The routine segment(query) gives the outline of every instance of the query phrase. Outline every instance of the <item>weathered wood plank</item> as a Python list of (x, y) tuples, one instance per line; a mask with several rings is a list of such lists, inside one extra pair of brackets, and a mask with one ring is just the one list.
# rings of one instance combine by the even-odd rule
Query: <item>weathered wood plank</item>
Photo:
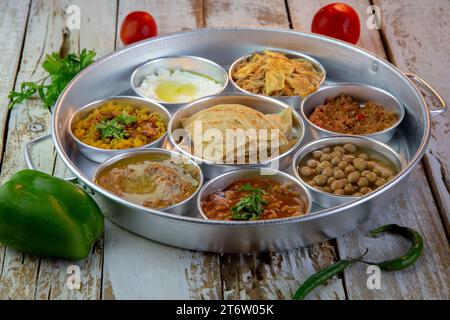
[[(379, 5), (382, 10), (382, 32), (387, 41), (390, 57), (401, 70), (416, 73), (430, 83), (449, 104), (450, 98), (450, 88), (448, 84), (448, 71), (450, 67), (450, 57), (448, 53), (450, 49), (450, 35), (448, 31), (450, 27), (450, 2), (445, 0), (438, 0), (431, 3), (418, 1), (392, 1), (378, 0), (374, 2)], [(450, 138), (450, 111), (443, 115), (432, 117), (432, 131), (429, 150), (426, 154), (424, 159), (426, 164), (425, 168), (431, 184), (440, 211), (447, 228), (447, 235), (450, 236), (450, 198), (449, 194), (450, 186), (450, 149), (448, 145)], [(436, 101), (427, 96), (426, 99), (431, 108), (437, 106)]]
[(105, 239), (105, 271), (108, 275), (110, 284), (103, 296), (108, 297), (112, 291), (116, 299), (220, 299), (221, 295), (220, 270), (218, 255), (184, 250), (156, 243), (130, 233), (107, 221)]
[[(221, 257), (221, 264), (224, 299), (291, 299), (299, 284), (304, 281), (307, 277), (335, 260), (336, 256), (333, 246), (329, 241), (325, 243), (306, 248), (279, 253), (266, 253), (251, 255), (225, 255)], [(232, 0), (225, 1), (205, 1), (205, 19), (207, 27), (236, 26), (259, 26), (289, 28), (289, 21), (284, 1), (280, 0), (263, 1), (249, 0), (242, 1)], [(327, 285), (315, 291), (310, 297), (320, 299), (345, 299), (345, 294), (341, 278), (336, 278)]]
[[(42, 259), (39, 271), (37, 288), (35, 299), (100, 299), (101, 295), (103, 266), (103, 239), (100, 239), (95, 245), (90, 256), (83, 261), (73, 262), (57, 259)], [(93, 2), (88, 0), (78, 0), (76, 1), (68, 1), (60, 3), (63, 9), (70, 4), (79, 6), (81, 15), (81, 29), (66, 30), (65, 49), (71, 52), (79, 52), (82, 48), (95, 49), (99, 58), (108, 53), (114, 50), (116, 21), (110, 17), (116, 17), (117, 5), (116, 1), (102, 0)], [(67, 273), (68, 267), (73, 265), (78, 266), (80, 270), (81, 285), (79, 289), (69, 289), (66, 283), (70, 275)], [(54, 175), (60, 177), (66, 177), (72, 175), (58, 156), (54, 170)]]
[[(224, 255), (221, 260), (224, 299), (291, 299), (301, 283), (311, 275), (336, 261), (336, 254), (334, 246), (330, 241), (301, 249), (287, 251), (279, 253), (263, 253), (255, 255)], [(335, 277), (326, 284), (316, 289), (306, 299), (319, 299), (323, 300), (340, 299), (345, 299), (345, 292), (340, 278)]]
[[(30, 5), (29, 0), (19, 0), (21, 1), (7, 2), (4, 1), (0, 3), (0, 47), (3, 53), (0, 57), (0, 77), (2, 80), (0, 83), (0, 164), (2, 162), (4, 142), (8, 112), (7, 106), (9, 102), (8, 97), (9, 90), (13, 89), (18, 69), (23, 40), (25, 33)], [(5, 260), (6, 248), (0, 245), (0, 279), (2, 276), (2, 271)]]
[[(358, 14), (361, 24), (361, 34), (360, 39), (357, 45), (370, 51), (375, 53), (381, 57), (385, 58), (386, 56), (378, 30), (376, 29), (369, 30), (366, 26), (366, 21), (369, 16), (366, 12), (366, 10), (370, 4), (369, 0), (345, 0), (339, 2), (348, 4), (353, 7)], [(297, 0), (289, 0), (287, 1), (293, 28), (299, 30), (307, 32), (311, 32), (311, 26), (314, 15), (321, 7), (336, 1), (324, 0), (313, 1)]]
[(413, 267), (399, 272), (381, 272), (381, 289), (369, 290), (366, 285), (368, 277), (365, 266), (358, 265), (345, 271), (345, 280), (349, 299), (442, 299), (446, 300), (450, 298), (450, 252), (449, 245), (432, 196), (421, 166), (412, 173), (408, 186), (389, 208), (377, 215), (359, 231), (351, 233), (337, 240), (341, 257), (354, 257), (369, 247), (369, 254), (366, 260), (377, 261), (384, 261), (403, 254), (409, 246), (408, 242), (397, 237), (385, 236), (374, 239), (367, 236), (368, 230), (389, 223), (395, 223), (413, 228), (419, 231), (424, 236), (424, 248), (423, 255)]
[[(52, 15), (55, 9), (55, 3), (48, 1), (36, 1), (32, 3), (20, 68), (17, 78), (16, 89), (22, 81), (35, 81), (42, 78), (43, 73), (40, 65), (45, 57), (44, 53), (60, 49), (56, 42), (62, 35), (52, 33), (54, 23), (62, 23), (62, 18)], [(49, 112), (41, 107), (40, 103), (36, 101), (29, 101), (15, 107), (11, 112), (9, 122), (6, 147), (0, 177), (1, 184), (15, 172), (25, 167), (22, 154), (23, 147), (25, 142), (47, 131), (50, 126), (50, 119)], [(23, 254), (7, 248), (4, 262), (3, 271), (0, 281), (0, 299), (30, 299), (34, 298), (37, 274), (40, 263), (39, 257)], [(54, 159), (51, 142), (47, 141), (35, 148), (33, 155), (36, 163), (43, 171), (51, 172)], [(32, 123), (36, 124), (39, 132), (32, 132), (29, 127)]]
[[(389, 213), (382, 213), (364, 227), (371, 228), (391, 222), (401, 223), (423, 231), (427, 248), (424, 258), (419, 265), (409, 271), (401, 273), (383, 275), (382, 290), (369, 290), (366, 285), (367, 275), (364, 267), (358, 267), (347, 270), (344, 277), (349, 299), (360, 299), (389, 298), (393, 299), (416, 298), (444, 298), (449, 292), (442, 288), (448, 285), (448, 279), (445, 274), (448, 269), (448, 250), (439, 220), (433, 198), (422, 170), (418, 168), (413, 175), (408, 189), (385, 211)], [(371, 239), (364, 237), (365, 232), (354, 232), (337, 239), (340, 256), (345, 257), (357, 255), (367, 247), (371, 248), (376, 247), (372, 252), (374, 257), (386, 258), (393, 250), (393, 254), (401, 252), (402, 244)], [(351, 5), (358, 13), (362, 22), (361, 38), (358, 44), (384, 57), (384, 49), (379, 35), (376, 30), (368, 30), (365, 25), (366, 9), (369, 5), (369, 1), (344, 1)], [(292, 20), (294, 27), (310, 27), (312, 16), (322, 6), (333, 1), (310, 2), (306, 1), (290, 1), (289, 6), (293, 17), (298, 16)], [(296, 20), (300, 20), (305, 12), (304, 24), (297, 24)], [(437, 274), (429, 278), (428, 274)], [(394, 19), (399, 19), (397, 14)], [(405, 30), (405, 34), (411, 32)]]
[(203, 26), (203, 13), (202, 0), (177, 0), (155, 1), (138, 0), (130, 1), (119, 0), (119, 9), (117, 31), (117, 47), (119, 48), (123, 46), (120, 40), (120, 27), (121, 23), (127, 14), (133, 11), (146, 11), (152, 14), (157, 23), (158, 30), (158, 34), (166, 34), (200, 28)]
[[(32, 3), (29, 22), (27, 28), (26, 39), (17, 80), (16, 89), (22, 81), (35, 80), (42, 78), (43, 72), (41, 65), (46, 54), (55, 51), (59, 51), (64, 43), (64, 50), (76, 50), (81, 46), (101, 49), (107, 36), (108, 22), (103, 23), (103, 27), (96, 24), (101, 19), (101, 15), (111, 9), (111, 15), (115, 16), (116, 7), (112, 2), (105, 0), (95, 2), (98, 10), (91, 10), (94, 6), (89, 0), (67, 1), (54, 1), (36, 1)], [(80, 263), (82, 287), (80, 291), (69, 292), (65, 286), (68, 276), (66, 272), (67, 266), (76, 263), (64, 262), (57, 260), (38, 257), (17, 252), (8, 248), (5, 257), (3, 271), (0, 282), (1, 291), (0, 298), (10, 299), (55, 298), (62, 299), (72, 297), (95, 298), (100, 296), (101, 276), (102, 246), (97, 246), (90, 258)], [(24, 143), (30, 139), (49, 131), (50, 125), (50, 113), (42, 108), (42, 104), (36, 99), (17, 106), (11, 113), (5, 156), (2, 166), (0, 181), (4, 181), (13, 173), (25, 167), (22, 155)], [(32, 154), (36, 165), (41, 171), (52, 172), (54, 168), (55, 156), (51, 140), (35, 147)], [(66, 23), (65, 10), (68, 5), (77, 5), (81, 8), (82, 29), (68, 32), (63, 29)], [(112, 20), (110, 31), (110, 49), (104, 52), (114, 49), (115, 22)]]
[[(103, 299), (164, 299), (218, 299), (222, 296), (221, 289), (219, 256), (214, 254), (208, 254), (175, 248), (159, 244), (134, 235), (107, 221), (105, 236), (105, 245), (103, 295)], [(203, 23), (201, 1), (186, 1), (172, 0), (167, 2), (119, 1), (118, 28), (120, 28), (121, 21), (130, 11), (141, 10), (150, 12), (155, 18), (158, 24), (160, 34), (166, 34), (172, 32), (201, 27)], [(116, 46), (122, 46), (118, 42)]]
[[(29, 7), (29, 0), (22, 0), (18, 1), (6, 1), (0, 2), (0, 48), (2, 48), (2, 54), (0, 57), (0, 77), (2, 80), (0, 83), (0, 145), (0, 150), (2, 151), (8, 111), (7, 106), (9, 102), (8, 95), (9, 91), (13, 89), (19, 63), (20, 55), (28, 17)], [(0, 154), (0, 164), (3, 155), (3, 151)]]
[(289, 28), (289, 23), (284, 0), (257, 1), (253, 0), (226, 0), (218, 1), (204, 0), (204, 6), (205, 26), (210, 27), (238, 27), (242, 26), (265, 27), (270, 27)]

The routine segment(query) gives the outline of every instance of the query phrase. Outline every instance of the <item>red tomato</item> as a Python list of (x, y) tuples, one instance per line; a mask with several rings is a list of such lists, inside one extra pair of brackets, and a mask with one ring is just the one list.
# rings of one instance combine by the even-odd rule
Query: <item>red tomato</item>
[(313, 19), (311, 30), (312, 32), (321, 34), (336, 38), (354, 44), (358, 42), (360, 35), (360, 21), (358, 16), (354, 9), (348, 5), (341, 3), (332, 3), (320, 9), (316, 14)]
[(120, 34), (121, 41), (126, 45), (128, 45), (157, 35), (157, 25), (155, 20), (149, 13), (142, 11), (135, 11), (128, 14), (123, 21), (121, 25)]

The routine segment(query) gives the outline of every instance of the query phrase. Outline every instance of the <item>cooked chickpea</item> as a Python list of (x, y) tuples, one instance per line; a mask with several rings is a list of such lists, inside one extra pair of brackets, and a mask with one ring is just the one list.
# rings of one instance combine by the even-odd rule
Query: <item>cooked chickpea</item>
[(364, 153), (362, 153), (358, 155), (358, 158), (368, 161), (366, 160), (369, 160), (369, 158), (368, 154)]
[(319, 163), (318, 166), (319, 168), (323, 169), (329, 167), (331, 167), (331, 163), (328, 161), (323, 161)]
[(363, 194), (366, 194), (370, 192), (371, 191), (370, 188), (366, 187), (361, 187), (359, 191)]
[(334, 194), (339, 195), (345, 195), (345, 191), (342, 189), (338, 189), (334, 191)]
[(349, 195), (353, 194), (355, 190), (355, 187), (351, 184), (346, 184), (344, 188), (344, 192)]
[(375, 181), (375, 185), (378, 187), (382, 186), (383, 185), (387, 182), (384, 178), (379, 178)]
[(342, 154), (344, 154), (346, 152), (344, 148), (340, 146), (335, 146), (333, 149), (333, 151), (337, 151), (341, 153)]
[(330, 186), (330, 188), (334, 191), (339, 189), (343, 189), (345, 186), (345, 185), (342, 181), (338, 180), (334, 181)]
[(326, 192), (331, 192), (332, 191), (330, 187), (326, 186), (324, 188), (323, 186), (323, 191)]
[(314, 177), (313, 180), (316, 184), (317, 186), (321, 186), (325, 185), (326, 181), (327, 181), (327, 177), (323, 175), (318, 175)]
[(331, 149), (327, 147), (324, 147), (326, 148), (321, 149), (322, 152), (327, 154), (331, 152)]
[(376, 174), (372, 172), (369, 172), (366, 177), (367, 180), (371, 183), (375, 183), (375, 182), (378, 178)]
[(361, 176), (364, 177), (365, 177), (371, 172), (369, 170), (365, 170), (361, 172)]
[(341, 162), (341, 158), (337, 157), (333, 157), (331, 160), (331, 164), (334, 166), (336, 166)]
[(309, 159), (306, 163), (307, 166), (311, 168), (316, 168), (318, 165), (318, 161), (317, 161), (313, 159)]
[(341, 179), (345, 177), (345, 174), (343, 170), (339, 168), (335, 168), (334, 171), (334, 172), (333, 176), (337, 179)]
[(376, 162), (372, 161), (368, 161), (366, 164), (368, 170), (373, 170), (374, 168), (378, 166), (378, 164)]
[(356, 158), (353, 160), (353, 164), (355, 168), (356, 169), (360, 171), (362, 171), (366, 169), (366, 164), (365, 160), (364, 160), (360, 158)]
[(355, 153), (357, 149), (355, 145), (351, 143), (347, 143), (343, 145), (344, 150), (350, 153)]
[(305, 166), (304, 166), (300, 168), (300, 173), (302, 176), (309, 177), (313, 174), (313, 169), (309, 167)]
[(349, 174), (347, 178), (350, 183), (355, 184), (356, 184), (360, 177), (360, 173), (356, 171), (354, 171)]
[(354, 158), (354, 156), (350, 155), (344, 155), (342, 158), (343, 161), (351, 162)]
[(320, 156), (320, 160), (321, 162), (325, 161), (329, 161), (327, 162), (331, 161), (332, 157), (330, 154), (322, 154), (321, 158)]
[(352, 195), (354, 196), (362, 196), (364, 195), (360, 192), (357, 192)]
[(309, 185), (314, 187), (315, 185), (316, 187), (316, 184), (314, 180), (310, 180), (308, 183)]
[(383, 178), (387, 179), (393, 175), (391, 171), (387, 169), (384, 169), (382, 172), (382, 178)]
[(362, 188), (363, 187), (367, 187), (369, 185), (369, 181), (364, 177), (361, 177), (359, 178), (357, 183), (358, 187)]
[(314, 174), (316, 175), (320, 175), (323, 169), (319, 167), (316, 167), (314, 170)]
[(383, 175), (382, 174), (382, 168), (378, 167), (376, 167), (371, 171), (374, 173), (378, 175), (379, 176)]
[(349, 165), (345, 167), (344, 170), (344, 171), (347, 175), (350, 174), (350, 173), (355, 171), (355, 167), (351, 166), (353, 165)]
[(342, 158), (342, 156), (343, 156), (341, 152), (337, 151), (333, 151), (330, 155), (331, 157), (335, 157)]
[(316, 159), (320, 159), (320, 158), (322, 155), (323, 154), (322, 151), (318, 150), (314, 151), (313, 150), (313, 154), (312, 152), (314, 158)]
[(348, 162), (344, 160), (343, 160), (338, 163), (338, 167), (343, 170), (344, 170), (347, 165), (348, 165)]
[(329, 177), (327, 180), (327, 183), (329, 187), (334, 181), (335, 181), (337, 180), (333, 177)]
[(327, 167), (322, 170), (322, 175), (324, 175), (328, 177), (334, 176), (333, 175), (334, 171), (333, 170), (331, 167)]

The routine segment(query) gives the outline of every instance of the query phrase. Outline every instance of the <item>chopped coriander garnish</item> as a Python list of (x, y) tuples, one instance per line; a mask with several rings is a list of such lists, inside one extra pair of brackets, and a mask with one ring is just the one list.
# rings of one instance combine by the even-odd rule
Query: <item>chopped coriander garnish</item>
[(126, 111), (124, 111), (114, 118), (110, 120), (104, 120), (99, 123), (96, 127), (101, 133), (102, 139), (111, 138), (118, 139), (122, 139), (130, 134), (125, 130), (125, 126), (135, 123), (138, 117), (129, 115)]
[(231, 208), (232, 212), (232, 219), (237, 220), (254, 220), (258, 219), (261, 215), (263, 211), (263, 206), (268, 203), (262, 197), (265, 193), (264, 189), (258, 188), (254, 188), (248, 183), (247, 183), (241, 187), (240, 191), (247, 191), (251, 194), (241, 198), (239, 202), (237, 203)]

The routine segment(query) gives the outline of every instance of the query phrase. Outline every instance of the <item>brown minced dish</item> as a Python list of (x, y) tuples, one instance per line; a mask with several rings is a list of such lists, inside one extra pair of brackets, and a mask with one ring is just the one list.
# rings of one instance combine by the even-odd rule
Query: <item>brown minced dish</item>
[(359, 102), (348, 96), (341, 95), (337, 97), (327, 100), (324, 105), (317, 106), (309, 117), (309, 120), (316, 125), (326, 130), (344, 134), (370, 134), (382, 131), (393, 126), (398, 121), (398, 117), (396, 113), (387, 109), (381, 105), (370, 101), (365, 103), (364, 106), (360, 106)]

